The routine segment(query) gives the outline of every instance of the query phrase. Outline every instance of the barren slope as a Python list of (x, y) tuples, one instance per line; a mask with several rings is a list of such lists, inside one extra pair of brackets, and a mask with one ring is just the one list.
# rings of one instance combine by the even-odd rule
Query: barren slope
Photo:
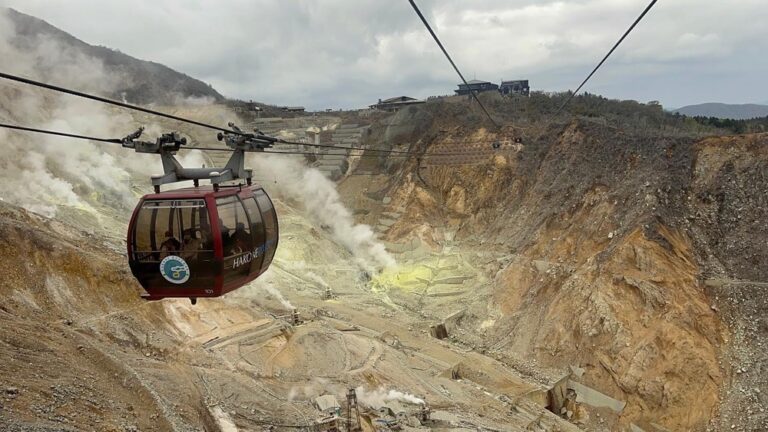
[[(370, 198), (392, 197), (387, 209), (402, 208), (404, 213), (384, 232), (389, 241), (411, 245), (414, 239), (445, 260), (456, 250), (465, 264), (464, 274), (478, 273), (453, 289), (453, 304), (431, 294), (440, 289), (433, 280), (420, 286), (401, 283), (412, 270), (401, 269), (387, 279), (389, 291), (403, 296), (403, 304), (421, 301), (423, 313), (440, 320), (463, 305), (466, 312), (454, 328), (459, 339), (517, 363), (531, 355), (539, 367), (565, 368), (571, 365), (587, 369), (581, 381), (628, 403), (614, 427), (628, 427), (630, 422), (649, 430), (656, 428), (703, 430), (711, 423), (726, 429), (758, 430), (766, 425), (760, 390), (765, 391), (766, 360), (760, 341), (766, 335), (763, 294), (768, 248), (765, 224), (768, 181), (768, 136), (759, 135), (703, 140), (658, 137), (627, 132), (584, 119), (564, 126), (551, 126), (542, 133), (507, 126), (498, 134), (459, 125), (446, 129), (432, 107), (433, 128), (402, 139), (420, 140), (429, 152), (451, 147), (453, 142), (504, 143), (522, 135), (522, 145), (493, 153), (470, 165), (445, 163), (425, 157), (419, 167), (415, 161), (407, 162), (393, 179), (348, 178), (341, 190), (359, 190), (355, 183), (368, 182)], [(414, 266), (426, 265), (435, 258), (415, 259)]]
[[(458, 426), (516, 430), (577, 430), (544, 409), (547, 387), (527, 379), (493, 359), (429, 339), (417, 316), (390, 306), (377, 294), (367, 289), (349, 253), (306, 220), (302, 213), (278, 201), (283, 241), (269, 274), (226, 298), (201, 300), (195, 307), (184, 299), (147, 303), (138, 298), (139, 289), (126, 270), (123, 257), (103, 245), (108, 239), (83, 233), (64, 224), (5, 205), (0, 206), (0, 267), (0, 358), (0, 426), (8, 431), (58, 431), (65, 430), (144, 431), (257, 430), (268, 425), (284, 431), (310, 427), (320, 415), (312, 403), (321, 394), (334, 394), (341, 402), (348, 388), (359, 387), (364, 421), (369, 424), (377, 418), (376, 406), (363, 395), (394, 388), (427, 399), (436, 417), (429, 425), (434, 431), (453, 430)], [(277, 291), (283, 291), (300, 309), (305, 322), (298, 326), (279, 316), (290, 313)], [(462, 382), (450, 379), (453, 366), (465, 362), (472, 365)], [(331, 282), (336, 299), (324, 301), (325, 280)], [(409, 406), (410, 413), (419, 411), (418, 405)]]

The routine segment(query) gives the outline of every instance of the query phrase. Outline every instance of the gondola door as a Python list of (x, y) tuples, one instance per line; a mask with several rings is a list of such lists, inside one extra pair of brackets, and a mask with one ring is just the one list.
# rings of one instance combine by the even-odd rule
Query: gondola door
[(252, 233), (252, 227), (243, 204), (237, 194), (216, 198), (216, 205), (222, 250), (223, 268), (223, 293), (239, 287), (251, 280), (251, 263), (254, 257), (254, 247)]
[(207, 205), (205, 199), (167, 199), (147, 200), (141, 203), (134, 218), (133, 228), (129, 235), (131, 268), (133, 273), (151, 297), (200, 297), (218, 295), (217, 282), (216, 278), (220, 264), (216, 256), (216, 244)]

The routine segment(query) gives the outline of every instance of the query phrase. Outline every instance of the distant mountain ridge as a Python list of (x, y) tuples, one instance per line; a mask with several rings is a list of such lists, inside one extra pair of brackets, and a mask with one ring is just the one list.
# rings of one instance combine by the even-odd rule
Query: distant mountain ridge
[(688, 116), (696, 116), (713, 117), (725, 119), (734, 119), (738, 120), (749, 119), (768, 116), (768, 105), (752, 104), (735, 104), (713, 103), (705, 103), (701, 104), (687, 106), (671, 111)]
[(51, 38), (63, 46), (70, 47), (102, 62), (106, 71), (120, 76), (121, 80), (117, 88), (107, 96), (117, 99), (124, 99), (131, 103), (146, 104), (151, 103), (172, 104), (180, 98), (210, 98), (218, 102), (226, 99), (208, 84), (158, 63), (138, 59), (104, 46), (94, 46), (82, 41), (45, 21), (9, 8), (4, 11), (0, 7), (0, 13), (5, 12), (7, 17), (13, 22), (16, 32), (11, 43), (20, 49), (29, 48), (29, 44), (36, 44), (43, 38)]

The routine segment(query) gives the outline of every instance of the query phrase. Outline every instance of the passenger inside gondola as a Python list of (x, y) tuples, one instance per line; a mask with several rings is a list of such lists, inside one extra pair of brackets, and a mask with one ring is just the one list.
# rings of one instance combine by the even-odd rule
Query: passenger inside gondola
[(200, 238), (198, 236), (196, 230), (190, 228), (184, 231), (182, 252), (180, 256), (186, 260), (197, 260), (198, 256), (198, 253), (201, 248), (202, 243)]
[(164, 240), (161, 244), (160, 249), (160, 260), (170, 255), (177, 253), (181, 248), (181, 244), (173, 235), (171, 231), (166, 231)]
[(246, 252), (251, 249), (252, 238), (249, 232), (247, 232), (245, 227), (245, 223), (241, 222), (238, 222), (235, 231), (231, 236), (232, 250), (232, 254), (238, 254)]
[(220, 232), (221, 232), (222, 240), (222, 244), (224, 245), (224, 249), (227, 250), (229, 249), (231, 237), (229, 231), (230, 231), (229, 227), (227, 227), (222, 218), (219, 218), (218, 220)]

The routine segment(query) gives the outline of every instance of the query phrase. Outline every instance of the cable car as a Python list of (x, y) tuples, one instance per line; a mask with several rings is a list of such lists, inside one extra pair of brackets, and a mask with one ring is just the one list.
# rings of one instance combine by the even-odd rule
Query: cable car
[[(132, 273), (147, 293), (141, 296), (149, 301), (172, 297), (188, 297), (194, 305), (199, 297), (217, 297), (241, 287), (255, 279), (269, 268), (277, 248), (279, 235), (277, 217), (273, 203), (262, 187), (252, 184), (252, 171), (244, 168), (244, 152), (262, 151), (272, 145), (274, 138), (244, 133), (231, 124), (235, 133), (219, 134), (219, 140), (225, 139), (226, 143), (232, 150), (232, 155), (224, 168), (184, 168), (173, 156), (187, 141), (176, 133), (164, 134), (154, 142), (137, 141), (144, 129), (140, 129), (122, 140), (123, 147), (134, 149), (138, 152), (160, 154), (165, 174), (151, 177), (155, 193), (142, 196), (133, 212), (127, 232), (127, 256)], [(161, 191), (160, 186), (187, 180), (193, 181), (194, 187)], [(200, 186), (200, 180), (209, 180), (211, 185)]]
[(173, 190), (144, 196), (135, 208), (129, 227), (127, 240), (129, 264), (133, 274), (147, 293), (143, 297), (148, 300), (156, 300), (168, 297), (217, 297), (245, 285), (266, 271), (272, 261), (278, 242), (278, 221), (272, 201), (261, 187), (255, 186), (222, 187), (217, 190), (210, 186)]

